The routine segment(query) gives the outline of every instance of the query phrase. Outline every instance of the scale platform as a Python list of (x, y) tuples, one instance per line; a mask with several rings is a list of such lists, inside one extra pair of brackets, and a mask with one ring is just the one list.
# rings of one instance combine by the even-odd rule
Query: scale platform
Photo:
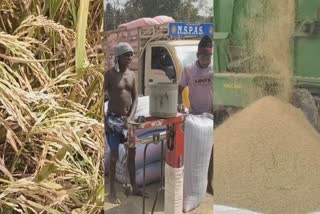
[[(169, 118), (142, 117), (139, 117), (137, 121), (128, 121), (127, 125), (128, 129), (128, 147), (135, 147), (140, 144), (145, 144), (144, 153), (143, 176), (143, 195), (145, 194), (145, 181), (146, 171), (145, 173), (146, 165), (146, 154), (148, 146), (152, 143), (161, 143), (161, 175), (160, 186), (157, 192), (152, 209), (151, 213), (154, 213), (154, 211), (159, 193), (164, 190), (164, 174), (163, 169), (164, 163), (164, 159), (163, 142), (166, 141), (167, 143), (167, 154), (166, 161), (172, 162), (174, 154), (169, 150), (173, 150), (174, 145), (178, 142), (183, 144), (184, 139), (182, 130), (181, 125), (183, 126), (185, 118), (185, 114), (179, 113), (175, 117)], [(148, 129), (158, 127), (163, 127), (166, 126), (166, 131), (160, 133), (154, 134), (149, 137), (141, 139), (136, 137), (136, 130)], [(143, 196), (143, 207), (142, 214), (145, 214), (145, 197)], [(179, 153), (183, 153), (183, 148), (179, 148), (178, 151)], [(175, 147), (175, 151), (178, 149)]]

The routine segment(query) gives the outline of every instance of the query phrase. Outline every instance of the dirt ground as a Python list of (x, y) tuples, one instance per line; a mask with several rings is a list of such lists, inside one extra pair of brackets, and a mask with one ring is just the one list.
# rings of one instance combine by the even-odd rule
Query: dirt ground
[[(133, 214), (142, 214), (142, 197), (132, 196), (126, 197), (123, 190), (124, 189), (122, 185), (118, 183), (116, 187), (117, 188), (118, 196), (121, 201), (121, 205), (115, 205), (108, 202), (109, 185), (106, 182), (105, 188), (106, 191), (104, 209), (105, 207), (105, 214), (124, 214), (128, 213)], [(207, 193), (206, 196), (198, 208), (195, 209), (187, 214), (213, 214), (213, 196)], [(146, 199), (146, 213), (149, 214), (151, 213), (152, 208), (155, 197), (157, 191), (160, 186), (160, 182), (146, 186), (146, 190), (149, 194), (150, 197)], [(164, 191), (162, 191), (159, 196), (156, 205), (154, 214), (164, 214)], [(106, 177), (105, 181), (108, 182), (108, 180)]]

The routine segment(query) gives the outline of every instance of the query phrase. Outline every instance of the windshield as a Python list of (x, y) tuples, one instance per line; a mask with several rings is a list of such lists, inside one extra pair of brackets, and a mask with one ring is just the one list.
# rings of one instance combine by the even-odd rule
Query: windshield
[(175, 46), (175, 49), (178, 57), (184, 68), (187, 65), (192, 63), (197, 60), (197, 45), (191, 45), (187, 46)]

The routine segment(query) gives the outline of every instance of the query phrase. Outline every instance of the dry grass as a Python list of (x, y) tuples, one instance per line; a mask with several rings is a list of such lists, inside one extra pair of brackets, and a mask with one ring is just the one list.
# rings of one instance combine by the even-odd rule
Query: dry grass
[(101, 43), (101, 35), (103, 12), (102, 2), (90, 1), (89, 8), (88, 27), (85, 31), (86, 35), (85, 49), (86, 61), (79, 79), (76, 69), (76, 48), (75, 41), (78, 35), (75, 27), (81, 15), (77, 13), (80, 2), (60, 0), (52, 1), (15, 1), (4, 0), (0, 4), (0, 124), (0, 213), (99, 213), (103, 208), (104, 195), (103, 186), (103, 152), (104, 148), (103, 137), (103, 57)]

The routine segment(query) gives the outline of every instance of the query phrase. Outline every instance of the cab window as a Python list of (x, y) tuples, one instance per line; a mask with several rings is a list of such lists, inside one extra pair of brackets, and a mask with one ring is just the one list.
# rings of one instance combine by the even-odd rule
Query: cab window
[(176, 71), (172, 58), (166, 48), (162, 47), (152, 47), (151, 53), (152, 52), (151, 66), (152, 72), (155, 72), (160, 70), (166, 75), (169, 80), (176, 80)]

